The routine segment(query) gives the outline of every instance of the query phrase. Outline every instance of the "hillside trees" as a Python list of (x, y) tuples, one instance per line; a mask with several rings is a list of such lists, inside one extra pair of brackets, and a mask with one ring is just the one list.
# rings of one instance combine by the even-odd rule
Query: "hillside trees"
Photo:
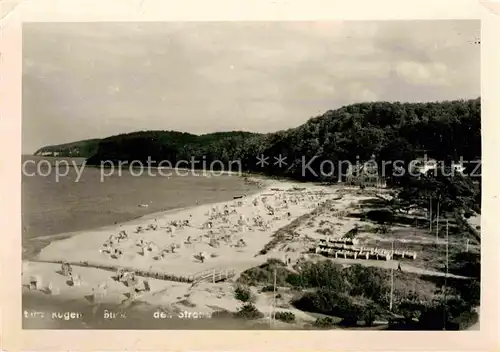
[[(448, 163), (461, 157), (465, 160), (474, 160), (481, 155), (481, 134), (480, 99), (426, 103), (398, 103), (382, 102), (351, 104), (313, 118), (298, 127), (272, 133), (260, 134), (245, 132), (218, 132), (199, 136), (191, 134), (172, 131), (145, 131), (108, 137), (100, 141), (97, 150), (88, 162), (95, 165), (105, 160), (147, 160), (148, 156), (155, 160), (168, 160), (173, 164), (178, 160), (205, 160), (209, 163), (218, 159), (226, 165), (230, 161), (240, 161), (243, 170), (312, 181), (337, 179), (347, 171), (347, 160), (353, 164), (366, 161), (374, 155), (389, 184), (404, 185), (410, 177), (393, 176), (395, 171), (407, 170), (409, 163), (425, 151), (428, 157)], [(333, 174), (325, 179), (320, 167), (325, 160), (333, 163), (335, 169)], [(256, 157), (261, 154), (267, 155), (269, 164), (263, 167), (256, 164)], [(280, 167), (274, 164), (274, 157), (286, 157), (286, 165)], [(308, 162), (313, 172), (304, 172), (304, 164)]]

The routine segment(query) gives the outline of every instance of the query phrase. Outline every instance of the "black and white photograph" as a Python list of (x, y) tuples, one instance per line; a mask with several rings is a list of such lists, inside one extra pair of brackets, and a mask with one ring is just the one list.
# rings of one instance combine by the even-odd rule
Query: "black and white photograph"
[(23, 27), (22, 90), (22, 329), (372, 330), (479, 330), (481, 253), (481, 27), (479, 20), (417, 20), (405, 21), (174, 22), (25, 23)]

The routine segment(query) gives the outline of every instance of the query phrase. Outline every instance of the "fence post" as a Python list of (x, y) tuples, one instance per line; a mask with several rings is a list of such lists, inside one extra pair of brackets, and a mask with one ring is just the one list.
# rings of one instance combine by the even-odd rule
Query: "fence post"
[(215, 275), (216, 271), (214, 268), (213, 273), (213, 283), (215, 283)]

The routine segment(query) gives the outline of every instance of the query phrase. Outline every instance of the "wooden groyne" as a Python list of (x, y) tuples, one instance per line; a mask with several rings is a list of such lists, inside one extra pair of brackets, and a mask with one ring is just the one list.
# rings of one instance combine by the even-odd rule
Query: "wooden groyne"
[(233, 269), (213, 268), (215, 269), (209, 269), (195, 274), (191, 276), (193, 282), (197, 282), (208, 281), (214, 283), (218, 282), (223, 281), (232, 277), (235, 276), (235, 270)]
[(191, 275), (175, 275), (175, 274), (139, 269), (130, 267), (113, 265), (106, 265), (88, 262), (76, 262), (57, 260), (49, 261), (51, 260), (31, 260), (35, 262), (58, 264), (68, 264), (72, 266), (91, 268), (99, 269), (113, 272), (117, 272), (119, 270), (130, 272), (135, 274), (136, 276), (168, 281), (191, 283), (206, 281), (218, 282), (223, 281), (235, 275), (235, 271), (232, 269), (225, 269), (221, 268), (211, 269)]

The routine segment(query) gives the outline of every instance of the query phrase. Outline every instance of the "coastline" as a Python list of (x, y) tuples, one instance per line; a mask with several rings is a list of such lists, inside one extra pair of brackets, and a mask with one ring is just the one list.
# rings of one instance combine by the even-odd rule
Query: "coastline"
[[(342, 236), (355, 228), (362, 228), (371, 224), (356, 216), (363, 202), (385, 192), (381, 190), (364, 191), (354, 187), (268, 180), (258, 192), (246, 197), (155, 213), (124, 223), (87, 231), (81, 231), (67, 238), (54, 241), (47, 246), (33, 259), (23, 261), (23, 308), (28, 315), (40, 308), (49, 312), (66, 310), (87, 318), (84, 328), (135, 329), (138, 321), (146, 321), (143, 325), (155, 329), (220, 329), (221, 320), (199, 319), (191, 323), (175, 317), (181, 312), (198, 317), (208, 317), (217, 312), (237, 312), (244, 303), (237, 299), (236, 289), (247, 282), (248, 272), (241, 276), (246, 270), (259, 267), (270, 259), (278, 259), (292, 271), (302, 263), (325, 260), (324, 256), (311, 251), (325, 235), (324, 229), (329, 228), (334, 236)], [(254, 305), (265, 317), (249, 322), (241, 322), (236, 316), (229, 319), (239, 326), (227, 325), (232, 329), (250, 329), (254, 326), (263, 324), (269, 326), (271, 313), (275, 311), (272, 291), (264, 291), (265, 282), (249, 286)], [(308, 329), (315, 320), (314, 314), (300, 310), (291, 304), (296, 292), (280, 286), (280, 299), (276, 306), (280, 312), (294, 313), (295, 322), (272, 325), (276, 329)], [(365, 230), (357, 235), (365, 247), (391, 248), (391, 239), (395, 239), (398, 250), (415, 250), (415, 243), (406, 239), (396, 239), (398, 231), (408, 231), (406, 227), (396, 226), (384, 243), (380, 234)], [(358, 260), (335, 256), (328, 259), (343, 266), (359, 265), (386, 269), (397, 269), (399, 260)], [(425, 259), (411, 260), (404, 263), (404, 271), (409, 275), (443, 276), (443, 272), (425, 266)], [(116, 314), (126, 311), (135, 318), (122, 322), (106, 319), (106, 311)], [(137, 280), (131, 285), (117, 278), (117, 273), (122, 270), (132, 273)], [(72, 266), (73, 277), (62, 274), (61, 265), (64, 261)], [(416, 240), (422, 241), (435, 236), (425, 231), (413, 234)], [(47, 320), (48, 325), (56, 323), (65, 328), (71, 328), (73, 322)], [(30, 326), (45, 323), (29, 317), (23, 321)], [(158, 321), (154, 314), (166, 314), (167, 319)], [(34, 277), (37, 283), (35, 289), (28, 288)], [(109, 241), (113, 241), (111, 253), (107, 248)], [(59, 303), (46, 304), (52, 300)], [(424, 254), (421, 247), (419, 257)]]
[[(253, 206), (252, 201), (269, 197), (271, 194), (301, 193), (295, 189), (305, 184), (294, 182), (285, 182), (266, 179), (264, 185), (253, 194), (241, 199), (205, 204), (146, 215), (124, 223), (92, 230), (79, 231), (74, 233), (51, 236), (45, 240), (54, 240), (46, 246), (33, 258), (23, 261), (23, 292), (32, 307), (38, 295), (41, 299), (51, 299), (52, 294), (32, 292), (27, 287), (32, 276), (41, 277), (46, 286), (49, 282), (51, 287), (58, 287), (58, 299), (70, 301), (77, 300), (83, 305), (82, 309), (88, 304), (82, 299), (87, 296), (103, 282), (108, 282), (107, 305), (122, 306), (124, 289), (121, 283), (110, 281), (112, 273), (99, 267), (109, 266), (116, 268), (126, 266), (140, 270), (150, 270), (188, 276), (214, 267), (229, 268), (233, 271), (235, 276), (228, 280), (216, 284), (209, 282), (187, 283), (152, 278), (148, 278), (152, 294), (143, 294), (139, 300), (148, 306), (173, 312), (178, 311), (182, 305), (182, 298), (195, 303), (186, 307), (186, 311), (208, 314), (219, 310), (236, 311), (241, 302), (234, 298), (234, 284), (240, 273), (250, 268), (261, 264), (269, 258), (276, 257), (277, 252), (272, 251), (266, 255), (258, 255), (259, 251), (272, 240), (274, 232), (315, 208), (319, 199), (326, 196), (319, 194), (325, 191), (325, 187), (309, 184), (304, 189), (311, 190), (308, 201), (303, 203), (298, 202), (288, 210), (293, 214), (290, 218), (283, 215), (271, 222), (272, 217), (268, 217), (268, 228), (249, 230), (244, 234), (234, 233), (235, 238), (244, 239), (247, 243), (245, 248), (238, 248), (233, 245), (221, 246), (216, 257), (208, 256), (205, 264), (193, 259), (197, 253), (209, 250), (208, 244), (202, 244), (204, 235), (192, 246), (182, 246), (178, 254), (171, 254), (164, 264), (132, 253), (122, 261), (109, 259), (98, 252), (99, 244), (104, 239), (123, 230), (130, 234), (136, 226), (143, 226), (156, 220), (166, 223), (175, 219), (185, 219), (189, 214), (197, 225), (169, 236), (164, 233), (147, 234), (159, 244), (168, 237), (181, 244), (190, 234), (206, 232), (199, 227), (206, 217), (206, 213), (214, 209), (227, 209), (231, 206), (242, 205), (237, 211), (241, 216), (249, 219), (256, 214), (265, 212), (265, 205)], [(68, 286), (65, 279), (58, 271), (61, 265), (57, 261), (80, 262), (88, 262), (97, 267), (73, 265), (73, 272), (77, 272), (85, 282), (81, 287)], [(264, 312), (269, 310), (270, 304), (265, 296), (256, 304)], [(309, 314), (296, 310), (292, 310), (299, 316), (301, 321), (315, 321)], [(331, 196), (334, 192), (326, 193)]]
[[(102, 226), (86, 228), (74, 231), (69, 231), (53, 234), (29, 238), (23, 241), (22, 260), (29, 260), (37, 256), (41, 250), (52, 243), (52, 242), (66, 239), (93, 231), (104, 231), (116, 229), (117, 227), (131, 225), (136, 224), (134, 223), (145, 221), (175, 213), (200, 206), (216, 204), (230, 200), (222, 200), (224, 201), (219, 200), (190, 205), (182, 207), (175, 207), (170, 209), (157, 211), (133, 217), (128, 220)], [(247, 196), (258, 194), (264, 188), (269, 184), (273, 182), (273, 180), (262, 177), (250, 177), (254, 183), (255, 187), (249, 193), (247, 190)]]

